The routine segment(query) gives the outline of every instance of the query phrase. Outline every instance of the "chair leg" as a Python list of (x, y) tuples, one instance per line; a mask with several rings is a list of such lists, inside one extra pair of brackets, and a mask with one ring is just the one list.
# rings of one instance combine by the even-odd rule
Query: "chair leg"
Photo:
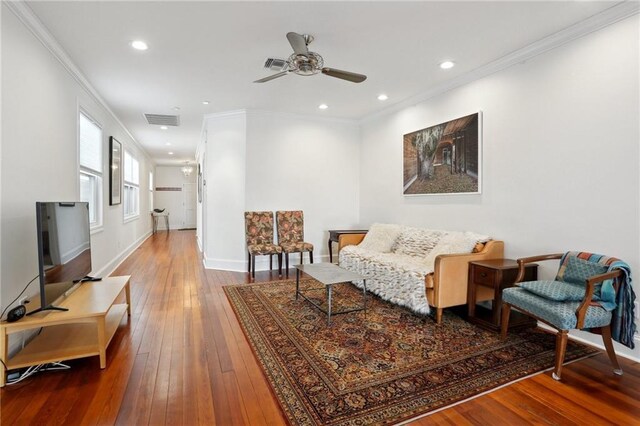
[(278, 268), (279, 276), (282, 276), (282, 253), (278, 253)]
[(443, 309), (444, 308), (436, 308), (436, 322), (437, 324), (441, 324), (442, 323)]
[(311, 262), (311, 264), (315, 263), (313, 261), (313, 251), (309, 251), (310, 264)]
[(272, 270), (273, 269), (272, 264), (273, 259), (272, 258), (273, 255), (271, 253), (269, 256), (270, 262), (269, 260), (270, 270)]
[(507, 334), (508, 330), (509, 320), (511, 308), (510, 304), (504, 303), (502, 307), (501, 318), (501, 339), (506, 339)]
[(252, 268), (252, 278), (255, 279), (255, 260), (256, 256), (254, 255), (253, 254), (251, 258)]
[(300, 265), (304, 264), (303, 263), (304, 252), (300, 252)]
[(247, 260), (248, 258), (247, 267), (247, 272), (250, 273), (251, 271), (251, 254), (252, 253), (248, 252), (248, 256)]
[(285, 253), (285, 257), (286, 271), (286, 275), (288, 278), (289, 274), (289, 253)]
[(556, 336), (555, 366), (554, 370), (552, 374), (553, 379), (557, 380), (561, 380), (561, 374), (566, 351), (566, 347), (568, 338), (568, 330), (559, 330)]
[(601, 333), (606, 350), (611, 363), (614, 368), (614, 374), (622, 376), (623, 372), (618, 363), (614, 348), (612, 341), (611, 332), (611, 328), (609, 324), (605, 327), (601, 327)]

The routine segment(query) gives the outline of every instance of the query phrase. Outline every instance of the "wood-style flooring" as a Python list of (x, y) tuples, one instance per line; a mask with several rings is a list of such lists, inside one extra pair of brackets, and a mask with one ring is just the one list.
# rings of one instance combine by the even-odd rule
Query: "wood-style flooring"
[[(278, 425), (286, 422), (222, 289), (223, 285), (249, 282), (248, 274), (203, 269), (193, 231), (173, 231), (154, 234), (116, 270), (113, 275), (131, 274), (133, 314), (129, 323), (124, 319), (107, 352), (107, 368), (100, 371), (98, 356), (71, 362), (72, 370), (40, 373), (18, 384), (1, 389), (1, 425), (40, 424), (73, 425), (77, 424), (224, 425)], [(472, 425), (521, 424), (640, 424), (640, 365), (621, 359), (625, 374), (621, 377), (613, 374), (605, 354), (600, 355), (565, 366), (562, 383), (554, 381), (546, 372), (415, 421), (417, 425), (438, 424)], [(277, 273), (256, 273), (256, 281), (278, 280)]]

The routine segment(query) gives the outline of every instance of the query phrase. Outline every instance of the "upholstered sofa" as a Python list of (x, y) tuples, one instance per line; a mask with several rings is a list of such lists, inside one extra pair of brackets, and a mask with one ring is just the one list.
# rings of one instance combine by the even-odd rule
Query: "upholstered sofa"
[[(339, 263), (341, 267), (357, 272), (366, 277), (367, 290), (386, 300), (405, 306), (416, 312), (425, 314), (430, 312), (430, 306), (436, 309), (436, 322), (441, 323), (443, 308), (467, 304), (468, 265), (470, 261), (503, 258), (504, 243), (479, 234), (468, 232), (458, 232), (423, 229), (391, 224), (373, 224), (367, 234), (349, 234), (341, 235), (339, 241)], [(490, 289), (480, 288), (477, 297), (479, 301), (493, 299), (493, 294)], [(354, 282), (360, 288), (363, 282)]]

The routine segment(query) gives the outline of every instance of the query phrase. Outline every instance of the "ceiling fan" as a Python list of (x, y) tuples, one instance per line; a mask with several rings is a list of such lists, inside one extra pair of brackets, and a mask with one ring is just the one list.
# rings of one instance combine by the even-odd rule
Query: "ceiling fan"
[(360, 83), (366, 79), (366, 75), (340, 70), (334, 68), (324, 67), (324, 60), (319, 54), (308, 50), (308, 45), (314, 40), (313, 36), (306, 34), (302, 35), (294, 32), (288, 32), (287, 38), (292, 47), (295, 52), (287, 59), (287, 70), (280, 72), (258, 80), (253, 83), (263, 83), (286, 75), (292, 72), (299, 75), (308, 76), (320, 73), (333, 77), (356, 83)]

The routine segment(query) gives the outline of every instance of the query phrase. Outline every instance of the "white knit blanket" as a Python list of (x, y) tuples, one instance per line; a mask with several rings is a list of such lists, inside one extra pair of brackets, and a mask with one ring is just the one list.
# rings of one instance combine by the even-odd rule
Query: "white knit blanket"
[[(367, 290), (390, 302), (407, 307), (416, 312), (423, 314), (428, 314), (430, 309), (426, 298), (425, 277), (434, 271), (435, 257), (441, 254), (464, 253), (470, 253), (477, 242), (489, 240), (490, 237), (468, 232), (433, 231), (431, 236), (424, 237), (433, 240), (433, 234), (437, 234), (437, 242), (433, 248), (428, 250), (425, 255), (419, 256), (407, 255), (402, 252), (412, 252), (396, 244), (391, 252), (382, 252), (374, 251), (357, 246), (347, 246), (340, 251), (339, 258), (339, 263), (341, 267), (358, 273), (366, 277)], [(413, 232), (415, 228), (404, 227), (402, 232), (395, 241), (402, 243), (409, 240), (406, 235)], [(362, 289), (363, 281), (356, 281), (355, 285)], [(418, 234), (425, 235), (424, 230), (419, 230)], [(432, 241), (425, 246), (434, 245)]]

